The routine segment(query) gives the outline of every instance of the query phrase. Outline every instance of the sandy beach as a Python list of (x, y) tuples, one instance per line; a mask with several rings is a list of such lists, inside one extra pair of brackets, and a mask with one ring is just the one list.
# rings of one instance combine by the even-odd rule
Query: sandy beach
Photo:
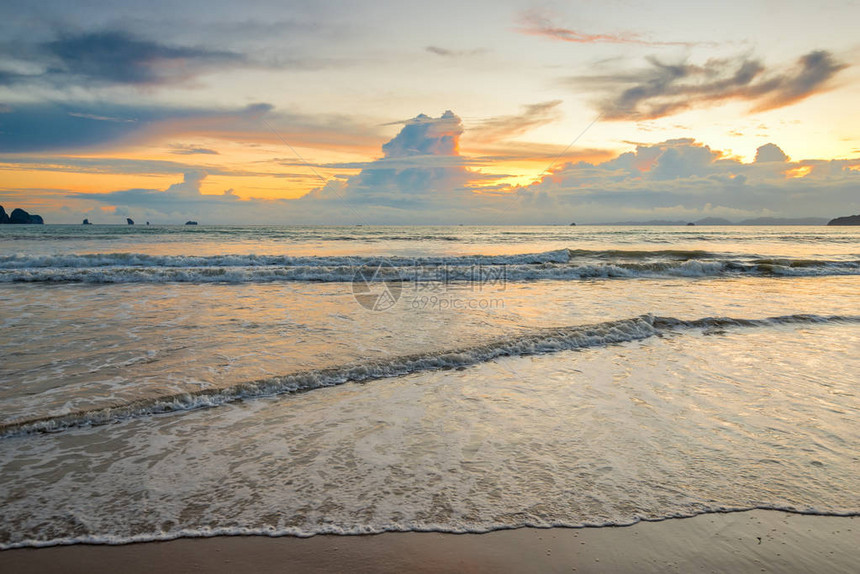
[(260, 572), (627, 572), (853, 572), (860, 557), (857, 517), (825, 517), (759, 510), (635, 524), (629, 527), (532, 529), (527, 528), (481, 534), (395, 533), (367, 536), (317, 536), (309, 538), (223, 537), (113, 546), (83, 545), (11, 550), (0, 553), (0, 570), (10, 573), (49, 572), (234, 572), (238, 570)]

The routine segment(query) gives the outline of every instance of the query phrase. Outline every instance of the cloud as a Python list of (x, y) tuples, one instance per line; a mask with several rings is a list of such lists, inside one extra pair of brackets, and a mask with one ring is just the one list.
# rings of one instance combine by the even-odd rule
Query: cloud
[(40, 83), (57, 86), (99, 86), (126, 85), (146, 87), (186, 83), (206, 72), (259, 64), (251, 61), (244, 55), (231, 51), (202, 47), (174, 46), (142, 38), (123, 30), (104, 30), (73, 33), (62, 33), (56, 39), (35, 44), (25, 44), (16, 50), (15, 67), (26, 71), (8, 70), (0, 72), (0, 85), (8, 85)]
[[(487, 177), (467, 169), (459, 153), (459, 138), (463, 131), (461, 119), (449, 111), (437, 118), (420, 115), (404, 123), (399, 133), (382, 147), (384, 157), (366, 164), (357, 175), (345, 179), (333, 178), (327, 184), (296, 200), (239, 200), (232, 192), (221, 195), (204, 195), (200, 193), (200, 185), (208, 171), (198, 170), (185, 173), (183, 181), (164, 190), (148, 189), (132, 189), (103, 193), (76, 193), (68, 195), (69, 199), (93, 201), (129, 212), (142, 213), (148, 218), (159, 220), (165, 217), (179, 219), (191, 217), (211, 221), (290, 221), (296, 223), (335, 221), (370, 222), (395, 216), (420, 218), (423, 212), (435, 213), (471, 194), (470, 184)], [(155, 168), (174, 169), (182, 165), (158, 161)], [(95, 161), (70, 159), (65, 162)], [(135, 164), (126, 169), (135, 169)]]
[[(11, 106), (8, 112), (0, 116), (0, 153), (12, 153), (46, 151), (61, 149), (78, 149), (115, 141), (139, 130), (149, 121), (161, 115), (151, 110), (136, 109), (131, 116), (124, 114), (132, 110), (123, 110), (115, 106), (68, 106), (62, 104), (40, 103), (36, 104), (18, 104)], [(124, 121), (105, 121), (100, 118), (108, 116)]]
[[(436, 118), (422, 114), (404, 123), (399, 133), (382, 147), (383, 157), (364, 164), (356, 175), (333, 178), (301, 198), (273, 200), (253, 199), (241, 200), (230, 190), (218, 195), (201, 195), (199, 186), (209, 172), (204, 169), (186, 171), (182, 181), (164, 189), (126, 189), (104, 194), (92, 193), (69, 193), (63, 221), (78, 222), (95, 205), (139, 219), (174, 222), (193, 219), (208, 223), (361, 224), (487, 224), (596, 223), (610, 221), (661, 219), (692, 220), (710, 216), (737, 220), (758, 217), (827, 217), (860, 211), (860, 199), (855, 192), (860, 182), (860, 160), (791, 160), (776, 144), (761, 145), (755, 162), (745, 163), (731, 155), (689, 138), (637, 144), (633, 149), (602, 161), (577, 161), (560, 166), (533, 184), (510, 188), (495, 183), (500, 175), (481, 173), (459, 154), (459, 140), (464, 131), (460, 117), (449, 111)], [(61, 219), (46, 209), (41, 212), (46, 215)]]
[(776, 85), (776, 89), (771, 91), (766, 99), (756, 109), (763, 110), (786, 106), (810, 96), (824, 86), (834, 76), (849, 65), (838, 61), (827, 51), (820, 50), (811, 52), (801, 57), (793, 69), (772, 80)]
[(639, 70), (606, 75), (575, 77), (567, 80), (576, 87), (589, 86), (604, 94), (596, 104), (604, 120), (641, 120), (665, 117), (695, 107), (713, 105), (731, 100), (751, 101), (756, 112), (787, 106), (827, 89), (829, 81), (839, 72), (847, 67), (827, 51), (815, 51), (801, 57), (792, 65), (781, 70), (768, 70), (760, 61), (746, 57), (735, 59), (712, 59), (701, 65), (684, 62), (673, 64), (665, 63), (654, 57), (647, 58), (648, 67)]
[(770, 143), (758, 147), (755, 157), (755, 163), (779, 162), (783, 163), (788, 162), (790, 158), (777, 145)]
[(486, 52), (486, 49), (453, 50), (433, 45), (425, 46), (425, 51), (438, 56), (449, 58), (457, 58), (473, 56)]
[(32, 103), (13, 105), (9, 112), (0, 116), (0, 153), (14, 153), (71, 150), (117, 144), (121, 140), (126, 140), (157, 130), (163, 125), (178, 126), (187, 121), (210, 122), (218, 119), (227, 123), (240, 123), (249, 116), (258, 113), (256, 109), (225, 110), (163, 107), (151, 106), (129, 106), (106, 103)]
[(411, 157), (421, 155), (433, 155), (452, 156), (458, 154), (458, 148), (459, 138), (463, 131), (462, 123), (459, 117), (448, 109), (440, 118), (431, 118), (423, 113), (411, 120), (407, 121), (397, 136), (382, 146), (382, 150), (385, 158)]
[(193, 214), (201, 207), (205, 205), (208, 209), (221, 206), (231, 207), (241, 200), (229, 190), (220, 195), (204, 195), (200, 193), (200, 184), (207, 175), (202, 172), (191, 172), (184, 174), (183, 182), (171, 186), (165, 190), (143, 189), (135, 189), (123, 190), (106, 193), (76, 193), (68, 196), (73, 199), (89, 200), (125, 208), (125, 212), (130, 208), (144, 208), (148, 211), (170, 215), (176, 214), (180, 215)]
[[(272, 172), (235, 169), (220, 165), (208, 165), (160, 160), (109, 157), (23, 156), (0, 156), (0, 170), (40, 171), (91, 174), (149, 175), (158, 174), (180, 174), (192, 171), (198, 171), (213, 175), (240, 177), (276, 177), (304, 178), (310, 175), (305, 173)], [(292, 166), (301, 166), (305, 164), (296, 163)]]
[(367, 165), (357, 174), (344, 181), (333, 182), (305, 196), (304, 201), (334, 200), (353, 209), (382, 208), (399, 210), (408, 217), (418, 215), (422, 210), (436, 211), (453, 202), (458, 202), (470, 194), (471, 184), (487, 177), (467, 168), (459, 154), (459, 139), (463, 132), (462, 120), (450, 110), (436, 118), (422, 114), (406, 122), (398, 134), (382, 146), (383, 157)]
[(180, 155), (195, 155), (199, 154), (208, 155), (219, 155), (219, 152), (215, 150), (199, 146), (178, 144), (170, 144), (170, 153)]
[(480, 140), (497, 141), (517, 137), (533, 129), (560, 119), (561, 115), (559, 107), (562, 103), (561, 99), (524, 106), (524, 111), (520, 114), (494, 117), (484, 120), (469, 130), (470, 135)]
[(475, 185), (496, 176), (479, 173), (466, 167), (467, 161), (459, 156), (459, 139), (463, 131), (462, 121), (453, 112), (448, 111), (437, 118), (422, 114), (404, 123), (399, 133), (382, 147), (383, 158), (365, 164), (359, 173), (347, 178), (332, 178), (323, 186), (298, 199), (284, 200), (239, 200), (231, 194), (213, 196), (200, 194), (199, 187), (206, 173), (196, 171), (185, 174), (184, 181), (165, 190), (141, 189), (121, 190), (109, 193), (78, 193), (69, 195), (70, 199), (94, 201), (157, 220), (190, 218), (219, 222), (242, 221), (311, 223), (386, 223), (427, 221), (444, 222), (441, 218), (468, 214), (456, 212), (478, 200)]
[(544, 11), (536, 10), (530, 10), (523, 13), (520, 17), (520, 24), (517, 30), (523, 34), (543, 37), (555, 40), (580, 44), (608, 43), (615, 44), (630, 44), (656, 46), (690, 46), (696, 44), (693, 42), (655, 41), (649, 40), (636, 33), (626, 32), (613, 34), (609, 33), (587, 33), (560, 26), (552, 22), (552, 17)]
[(482, 187), (481, 174), (464, 167), (433, 168), (413, 167), (403, 170), (380, 170), (387, 158), (346, 180), (336, 180), (309, 196), (292, 202), (291, 211), (322, 223), (341, 216), (354, 223), (557, 223), (657, 219), (693, 220), (711, 216), (736, 220), (766, 216), (781, 217), (831, 217), (835, 214), (860, 210), (856, 189), (860, 182), (860, 159), (827, 161), (807, 160), (792, 162), (775, 143), (760, 147), (759, 162), (747, 163), (692, 139), (675, 139), (653, 144), (638, 144), (633, 150), (596, 163), (581, 161), (563, 165), (534, 184), (517, 187), (494, 186)]
[(111, 117), (88, 113), (74, 112), (69, 112), (69, 116), (100, 121), (105, 121), (121, 123), (133, 123), (137, 120), (132, 119), (124, 118)]
[(43, 47), (59, 62), (59, 69), (51, 74), (64, 73), (90, 81), (112, 84), (154, 85), (184, 82), (207, 70), (219, 67), (240, 65), (247, 61), (243, 56), (233, 52), (195, 47), (176, 47), (138, 38), (126, 31), (114, 30), (61, 36), (58, 40), (46, 43)]
[(764, 216), (787, 217), (828, 217), (860, 208), (855, 188), (860, 182), (860, 159), (827, 161), (809, 160), (794, 162), (775, 144), (761, 145), (755, 162), (746, 163), (691, 139), (678, 139), (652, 144), (640, 144), (633, 150), (601, 163), (578, 162), (565, 165), (546, 176), (539, 182), (521, 189), (521, 193), (529, 195), (542, 194), (551, 199), (554, 211), (576, 213), (575, 219), (595, 222), (661, 218), (692, 219), (711, 216), (739, 219)]
[(359, 123), (355, 118), (337, 115), (306, 115), (276, 110), (268, 103), (251, 104), (243, 108), (203, 108), (144, 105), (136, 106), (108, 103), (65, 102), (18, 104), (10, 106), (0, 116), (0, 154), (63, 151), (78, 152), (83, 149), (108, 148), (113, 152), (124, 144), (159, 143), (181, 138), (200, 137), (247, 143), (269, 143), (283, 146), (282, 138), (294, 145), (331, 149), (346, 148), (366, 148), (377, 145), (380, 138), (375, 127)]

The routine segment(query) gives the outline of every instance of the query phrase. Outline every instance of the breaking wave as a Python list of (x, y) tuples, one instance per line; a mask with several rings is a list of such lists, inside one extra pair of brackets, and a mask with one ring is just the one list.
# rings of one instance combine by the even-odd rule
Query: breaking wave
[(284, 255), (221, 255), (215, 256), (169, 255), (157, 256), (133, 253), (25, 256), (21, 255), (0, 255), (0, 282), (65, 283), (236, 283), (299, 282), (349, 282), (355, 278), (357, 271), (369, 267), (379, 269), (373, 276), (376, 280), (437, 280), (443, 270), (445, 281), (475, 280), (477, 276), (512, 281), (686, 277), (696, 278), (746, 276), (798, 277), (803, 276), (860, 275), (860, 261), (750, 257), (746, 258), (697, 250), (670, 250), (636, 251), (613, 250), (595, 251), (562, 249), (532, 254), (415, 257), (349, 257), (345, 256), (299, 257)]
[(75, 427), (107, 424), (129, 418), (215, 406), (244, 399), (300, 392), (352, 382), (363, 382), (427, 371), (463, 368), (502, 357), (525, 356), (604, 346), (646, 339), (655, 336), (693, 330), (716, 331), (731, 328), (757, 328), (799, 324), (860, 323), (860, 316), (829, 316), (801, 314), (755, 319), (720, 317), (709, 317), (693, 320), (649, 315), (594, 324), (545, 329), (504, 337), (462, 348), (398, 356), (294, 373), (241, 383), (221, 388), (211, 388), (144, 399), (102, 408), (73, 412), (68, 414), (0, 423), (0, 438), (36, 432), (56, 432)]

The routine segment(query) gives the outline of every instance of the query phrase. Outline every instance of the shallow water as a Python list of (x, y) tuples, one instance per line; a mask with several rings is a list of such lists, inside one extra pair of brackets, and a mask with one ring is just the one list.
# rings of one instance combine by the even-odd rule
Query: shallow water
[[(860, 514), (857, 447), (860, 437), (856, 348), (860, 348), (860, 234), (827, 228), (321, 228), (137, 228), (45, 226), (2, 234), (0, 374), (0, 543), (3, 547), (77, 541), (117, 542), (222, 532), (313, 533), (397, 530), (477, 531), (526, 525), (616, 524), (732, 508), (781, 508), (829, 514)], [(343, 268), (323, 281), (277, 271)], [(355, 274), (380, 260), (388, 271), (365, 284)], [(382, 288), (389, 288), (396, 301), (384, 310), (368, 310)]]

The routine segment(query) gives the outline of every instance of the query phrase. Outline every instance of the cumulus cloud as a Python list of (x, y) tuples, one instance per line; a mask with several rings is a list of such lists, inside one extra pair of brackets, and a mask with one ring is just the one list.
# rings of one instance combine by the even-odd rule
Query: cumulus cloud
[(788, 217), (828, 217), (860, 207), (855, 188), (860, 182), (860, 159), (824, 161), (805, 160), (793, 163), (776, 144), (767, 144), (759, 148), (756, 162), (746, 163), (692, 139), (677, 139), (654, 144), (643, 144), (608, 161), (595, 164), (584, 162), (568, 164), (521, 191), (530, 194), (544, 193), (553, 200), (556, 209), (573, 208), (591, 221), (612, 221), (661, 218), (692, 219), (710, 216), (738, 219), (765, 216)]
[(424, 155), (437, 155), (448, 156), (457, 155), (459, 139), (463, 132), (462, 121), (452, 111), (448, 110), (439, 118), (431, 118), (423, 113), (411, 120), (407, 121), (397, 136), (382, 146), (385, 158), (410, 157)]
[(459, 153), (459, 139), (463, 132), (462, 120), (450, 110), (436, 118), (422, 114), (406, 122), (398, 134), (382, 146), (383, 157), (366, 165), (360, 172), (344, 181), (336, 180), (298, 200), (303, 202), (328, 201), (341, 205), (356, 213), (367, 209), (399, 212), (402, 217), (410, 218), (419, 217), (422, 212), (432, 213), (460, 203), (471, 195), (471, 184), (485, 177), (467, 168)]
[[(95, 202), (107, 206), (107, 213), (128, 217), (175, 223), (190, 218), (202, 217), (223, 222), (234, 222), (237, 217), (258, 215), (265, 207), (258, 202), (240, 201), (231, 188), (218, 195), (205, 195), (200, 192), (201, 183), (208, 175), (203, 172), (189, 172), (184, 175), (182, 182), (171, 185), (166, 190), (148, 189), (130, 189), (104, 193), (77, 193), (67, 196), (74, 200), (82, 200), (87, 203)], [(98, 211), (91, 210), (83, 213), (98, 215)]]
[(383, 157), (365, 164), (357, 175), (329, 179), (326, 184), (297, 199), (265, 200), (260, 199), (240, 200), (230, 191), (217, 195), (201, 195), (200, 185), (206, 175), (203, 171), (187, 171), (182, 182), (163, 190), (143, 189), (121, 190), (106, 194), (78, 193), (69, 197), (90, 209), (94, 203), (110, 210), (118, 209), (134, 218), (179, 222), (189, 218), (210, 223), (249, 222), (307, 224), (409, 224), (597, 223), (611, 221), (660, 219), (693, 220), (711, 216), (736, 220), (759, 217), (827, 217), (859, 211), (860, 160), (791, 160), (775, 143), (760, 146), (756, 160), (750, 163), (691, 139), (675, 139), (657, 143), (642, 143), (605, 161), (577, 161), (560, 166), (534, 184), (517, 187), (483, 186), (498, 177), (474, 170), (459, 154), (459, 139), (464, 130), (460, 118), (450, 111), (439, 117), (420, 115), (404, 124), (400, 132), (382, 147)]
[(783, 163), (788, 162), (790, 158), (783, 152), (783, 150), (773, 143), (768, 143), (758, 148), (755, 157), (755, 163), (779, 162)]
[(77, 193), (70, 196), (75, 199), (86, 199), (123, 207), (140, 207), (151, 208), (166, 214), (178, 213), (183, 214), (191, 212), (201, 203), (205, 201), (208, 205), (227, 203), (232, 204), (239, 200), (232, 192), (219, 195), (201, 195), (200, 190), (200, 184), (207, 174), (200, 172), (191, 172), (184, 174), (183, 182), (172, 185), (165, 190), (143, 189), (133, 189), (116, 191), (108, 193)]
[(646, 68), (610, 74), (569, 78), (569, 83), (578, 87), (590, 87), (603, 94), (596, 104), (604, 120), (640, 120), (664, 117), (692, 108), (711, 105), (730, 100), (749, 101), (756, 112), (790, 105), (827, 89), (831, 79), (848, 66), (826, 51), (813, 51), (799, 58), (794, 64), (781, 69), (768, 69), (758, 60), (747, 57), (735, 59), (712, 59), (701, 65), (684, 62), (678, 63), (667, 63), (649, 56)]
[(269, 222), (284, 221), (299, 223), (351, 222), (362, 223), (408, 221), (426, 216), (434, 217), (454, 205), (462, 206), (472, 194), (471, 184), (486, 177), (468, 169), (459, 154), (459, 139), (463, 131), (462, 121), (453, 112), (448, 111), (438, 118), (422, 115), (405, 122), (399, 133), (382, 147), (383, 157), (365, 164), (358, 174), (348, 178), (334, 178), (300, 199), (288, 200), (259, 200), (239, 201), (233, 193), (213, 196), (199, 194), (200, 183), (206, 175), (203, 171), (186, 172), (183, 182), (164, 190), (146, 189), (121, 190), (109, 193), (78, 193), (70, 195), (72, 199), (94, 201), (116, 208), (138, 210), (148, 217), (158, 219), (158, 215), (170, 217), (190, 217), (211, 221), (249, 220)]

